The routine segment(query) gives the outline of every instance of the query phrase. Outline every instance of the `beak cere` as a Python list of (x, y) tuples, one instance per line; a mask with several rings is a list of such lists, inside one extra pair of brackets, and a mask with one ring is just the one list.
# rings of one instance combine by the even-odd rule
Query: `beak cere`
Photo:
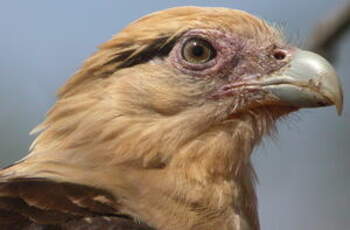
[(338, 114), (341, 115), (343, 104), (343, 96), (340, 81), (334, 69), (329, 62), (317, 54), (308, 51), (296, 50), (289, 65), (280, 72), (271, 76), (265, 77), (262, 78), (260, 83), (263, 89), (268, 92), (271, 96), (275, 98), (277, 104), (296, 107), (298, 108), (315, 107), (334, 105), (336, 106)]

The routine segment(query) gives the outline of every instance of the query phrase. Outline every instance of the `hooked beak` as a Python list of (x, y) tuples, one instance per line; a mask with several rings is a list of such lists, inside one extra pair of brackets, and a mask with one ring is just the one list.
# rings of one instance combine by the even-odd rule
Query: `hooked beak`
[(268, 92), (271, 96), (275, 98), (275, 103), (282, 105), (295, 107), (299, 108), (316, 107), (335, 105), (339, 115), (341, 115), (343, 106), (343, 94), (339, 78), (334, 69), (329, 62), (319, 55), (312, 52), (301, 50), (296, 50), (288, 67), (287, 67), (280, 72), (271, 76), (260, 78), (260, 85), (264, 91)]

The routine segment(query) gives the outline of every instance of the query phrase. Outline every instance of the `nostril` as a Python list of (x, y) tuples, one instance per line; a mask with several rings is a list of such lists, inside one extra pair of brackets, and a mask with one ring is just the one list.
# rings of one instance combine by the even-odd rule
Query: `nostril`
[(280, 49), (276, 49), (275, 51), (274, 49), (273, 56), (276, 60), (282, 60), (286, 58), (287, 54), (285, 50)]

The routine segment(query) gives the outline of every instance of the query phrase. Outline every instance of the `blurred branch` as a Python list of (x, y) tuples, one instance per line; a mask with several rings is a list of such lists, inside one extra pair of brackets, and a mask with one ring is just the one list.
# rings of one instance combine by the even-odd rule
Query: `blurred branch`
[(350, 2), (348, 2), (343, 5), (335, 10), (332, 11), (330, 15), (321, 21), (315, 28), (312, 34), (309, 38), (306, 43), (306, 47), (311, 50), (320, 54), (327, 58), (328, 60), (334, 63), (336, 60), (336, 51), (337, 45), (341, 39), (346, 33), (350, 28)]

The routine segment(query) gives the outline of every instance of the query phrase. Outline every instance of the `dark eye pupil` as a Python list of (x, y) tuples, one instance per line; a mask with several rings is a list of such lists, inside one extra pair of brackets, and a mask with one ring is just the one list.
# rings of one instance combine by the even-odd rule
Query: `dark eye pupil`
[(203, 56), (204, 52), (205, 52), (203, 47), (197, 44), (194, 44), (193, 48), (192, 46), (192, 55), (196, 57), (200, 57)]

